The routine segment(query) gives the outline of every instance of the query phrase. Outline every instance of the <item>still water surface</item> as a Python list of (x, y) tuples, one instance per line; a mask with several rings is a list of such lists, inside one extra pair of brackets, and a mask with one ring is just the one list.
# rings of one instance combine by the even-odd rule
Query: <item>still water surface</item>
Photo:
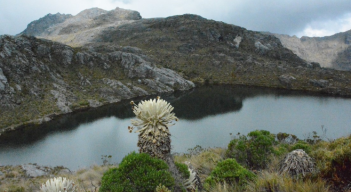
[[(169, 101), (175, 107), (174, 111), (180, 120), (174, 126), (170, 127), (172, 138), (173, 152), (186, 152), (197, 145), (204, 147), (226, 147), (232, 137), (230, 133), (235, 135), (239, 132), (244, 134), (257, 129), (263, 129), (274, 133), (283, 132), (295, 134), (302, 139), (306, 138), (314, 131), (323, 136), (322, 125), (326, 130), (325, 138), (332, 139), (345, 136), (351, 133), (351, 99), (309, 95), (293, 92), (256, 88), (221, 86), (216, 87), (202, 87), (188, 92), (163, 95), (162, 98)], [(137, 134), (127, 132), (133, 115), (129, 101), (65, 116), (35, 128), (28, 128), (0, 137), (0, 165), (14, 165), (26, 163), (35, 163), (52, 166), (62, 165), (74, 170), (80, 168), (88, 167), (93, 164), (102, 164), (101, 155), (112, 155), (111, 163), (118, 163), (126, 155), (132, 151), (137, 151)]]

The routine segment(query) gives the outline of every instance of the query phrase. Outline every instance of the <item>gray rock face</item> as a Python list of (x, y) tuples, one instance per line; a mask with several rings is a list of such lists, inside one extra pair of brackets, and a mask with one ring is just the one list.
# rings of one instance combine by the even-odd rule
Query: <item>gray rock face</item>
[(333, 68), (340, 70), (351, 70), (351, 58), (348, 50), (351, 50), (350, 46), (351, 38), (351, 30), (344, 32), (335, 34), (331, 36), (321, 37), (303, 37), (299, 38), (295, 36), (282, 35), (278, 34), (273, 34), (279, 38), (284, 46), (285, 47), (293, 51), (296, 55), (309, 62), (318, 62), (322, 67)]
[[(158, 68), (147, 56), (143, 55), (141, 49), (129, 47), (123, 49), (130, 52), (100, 50), (96, 47), (81, 48), (77, 49), (58, 43), (25, 36), (0, 36), (0, 54), (4, 56), (0, 58), (0, 121), (4, 123), (0, 126), (11, 125), (11, 122), (21, 122), (21, 118), (26, 115), (31, 115), (30, 119), (40, 123), (46, 121), (45, 117), (51, 114), (58, 114), (69, 113), (78, 108), (85, 107), (97, 107), (107, 103), (113, 103), (125, 99), (164, 92), (190, 89), (194, 87), (193, 83), (186, 80), (170, 69)], [(31, 111), (23, 111), (26, 107)]]
[(38, 37), (43, 37), (52, 40), (61, 42), (67, 44), (72, 43), (76, 46), (77, 45), (82, 45), (86, 42), (98, 35), (108, 28), (117, 26), (132, 22), (136, 20), (140, 20), (142, 18), (139, 12), (130, 10), (122, 9), (117, 7), (116, 9), (109, 11), (104, 10), (99, 8), (93, 8), (84, 10), (74, 16), (70, 15), (58, 14), (53, 15), (49, 14), (44, 17), (29, 24), (25, 30), (20, 34), (26, 35), (30, 35)]
[(327, 80), (321, 80), (323, 79), (318, 80), (314, 79), (310, 79), (311, 86), (312, 85), (318, 87), (323, 88), (327, 87), (329, 85), (329, 81)]
[(5, 75), (4, 75), (2, 70), (0, 67), (0, 91), (4, 91), (5, 90), (5, 86), (7, 83), (7, 79)]
[(38, 20), (36, 20), (28, 24), (27, 27), (21, 34), (24, 34), (34, 36), (40, 35), (43, 32), (50, 27), (56, 24), (62, 23), (63, 22), (67, 19), (72, 17), (72, 15), (68, 14), (62, 14), (59, 13), (55, 14), (48, 14), (42, 18), (41, 18)]
[(70, 108), (70, 107), (72, 103), (68, 101), (67, 96), (64, 94), (67, 94), (67, 90), (63, 87), (54, 83), (53, 86), (57, 89), (55, 90), (50, 90), (50, 92), (56, 100), (56, 104), (58, 108), (63, 112), (61, 113), (68, 113), (73, 111)]
[(172, 70), (164, 68), (158, 68), (151, 63), (146, 61), (139, 56), (129, 53), (115, 52), (110, 54), (111, 60), (120, 61), (123, 69), (128, 78), (135, 79), (142, 79), (145, 84), (158, 92), (167, 92), (174, 91), (174, 86), (178, 90), (187, 90), (196, 86), (190, 81), (186, 80)]
[(26, 173), (28, 178), (29, 177), (37, 177), (47, 175), (47, 172), (41, 169), (40, 168), (39, 166), (30, 164), (24, 164), (23, 166), (22, 164), (22, 168)]
[(285, 74), (283, 76), (282, 74), (279, 78), (280, 83), (287, 88), (290, 89), (292, 88), (292, 82), (296, 80), (296, 78), (292, 76)]

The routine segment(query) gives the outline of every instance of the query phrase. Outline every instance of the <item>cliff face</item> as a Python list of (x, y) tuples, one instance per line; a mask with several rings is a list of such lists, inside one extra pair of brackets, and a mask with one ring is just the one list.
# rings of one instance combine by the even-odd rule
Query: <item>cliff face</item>
[(286, 35), (273, 34), (280, 39), (283, 45), (287, 48), (291, 50), (297, 55), (303, 59), (310, 62), (316, 62), (320, 63), (322, 67), (334, 68), (341, 70), (351, 70), (351, 55), (350, 51), (351, 47), (351, 30), (345, 32), (326, 37), (304, 37), (298, 38), (294, 35), (293, 37)]
[(46, 40), (41, 40), (34, 37), (21, 36), (17, 37), (5, 36), (0, 36), (0, 128), (37, 119), (37, 122), (49, 120), (52, 115), (68, 113), (81, 108), (100, 106), (104, 104), (117, 102), (123, 99), (164, 92), (172, 92), (176, 90), (185, 90), (193, 88), (195, 84), (186, 80), (172, 70), (158, 67), (149, 60), (148, 56), (125, 52), (124, 50), (139, 50), (132, 47), (116, 48), (104, 53), (95, 51), (93, 47), (75, 49), (66, 45)]

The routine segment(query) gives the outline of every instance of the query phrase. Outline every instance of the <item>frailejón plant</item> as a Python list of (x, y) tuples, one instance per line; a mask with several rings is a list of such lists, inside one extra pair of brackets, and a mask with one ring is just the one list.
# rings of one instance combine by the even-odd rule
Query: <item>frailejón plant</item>
[[(138, 145), (140, 153), (148, 153), (153, 157), (157, 157), (165, 160), (166, 156), (170, 154), (171, 146), (171, 142), (169, 128), (174, 120), (178, 121), (177, 117), (172, 112), (174, 108), (166, 101), (157, 96), (157, 99), (153, 99), (142, 101), (137, 105), (132, 101), (131, 103), (133, 111), (137, 118), (132, 120), (131, 121), (132, 125), (136, 127), (139, 134)], [(128, 127), (128, 128), (131, 133), (134, 127)]]
[(46, 183), (41, 185), (40, 190), (42, 192), (73, 192), (75, 191), (75, 187), (74, 182), (64, 177), (60, 177), (56, 178), (56, 177), (46, 181)]

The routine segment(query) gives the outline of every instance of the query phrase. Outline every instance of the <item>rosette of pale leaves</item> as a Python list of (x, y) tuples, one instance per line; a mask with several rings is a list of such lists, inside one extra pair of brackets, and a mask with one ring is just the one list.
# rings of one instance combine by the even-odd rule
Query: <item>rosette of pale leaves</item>
[[(158, 97), (157, 99), (153, 99), (142, 101), (136, 106), (133, 101), (131, 104), (135, 106), (133, 106), (133, 111), (137, 118), (132, 120), (131, 121), (132, 125), (139, 129), (135, 132), (139, 132), (139, 136), (138, 147), (140, 147), (140, 152), (144, 152), (157, 157), (164, 159), (164, 155), (170, 153), (170, 137), (171, 135), (168, 128), (172, 125), (173, 120), (178, 120), (174, 113), (172, 113), (173, 107), (169, 103), (162, 99)], [(133, 128), (129, 127), (130, 133)]]
[(59, 178), (54, 178), (47, 180), (45, 184), (42, 184), (41, 188), (40, 186), (40, 191), (43, 192), (74, 192), (75, 190), (74, 182), (64, 177), (57, 177)]

